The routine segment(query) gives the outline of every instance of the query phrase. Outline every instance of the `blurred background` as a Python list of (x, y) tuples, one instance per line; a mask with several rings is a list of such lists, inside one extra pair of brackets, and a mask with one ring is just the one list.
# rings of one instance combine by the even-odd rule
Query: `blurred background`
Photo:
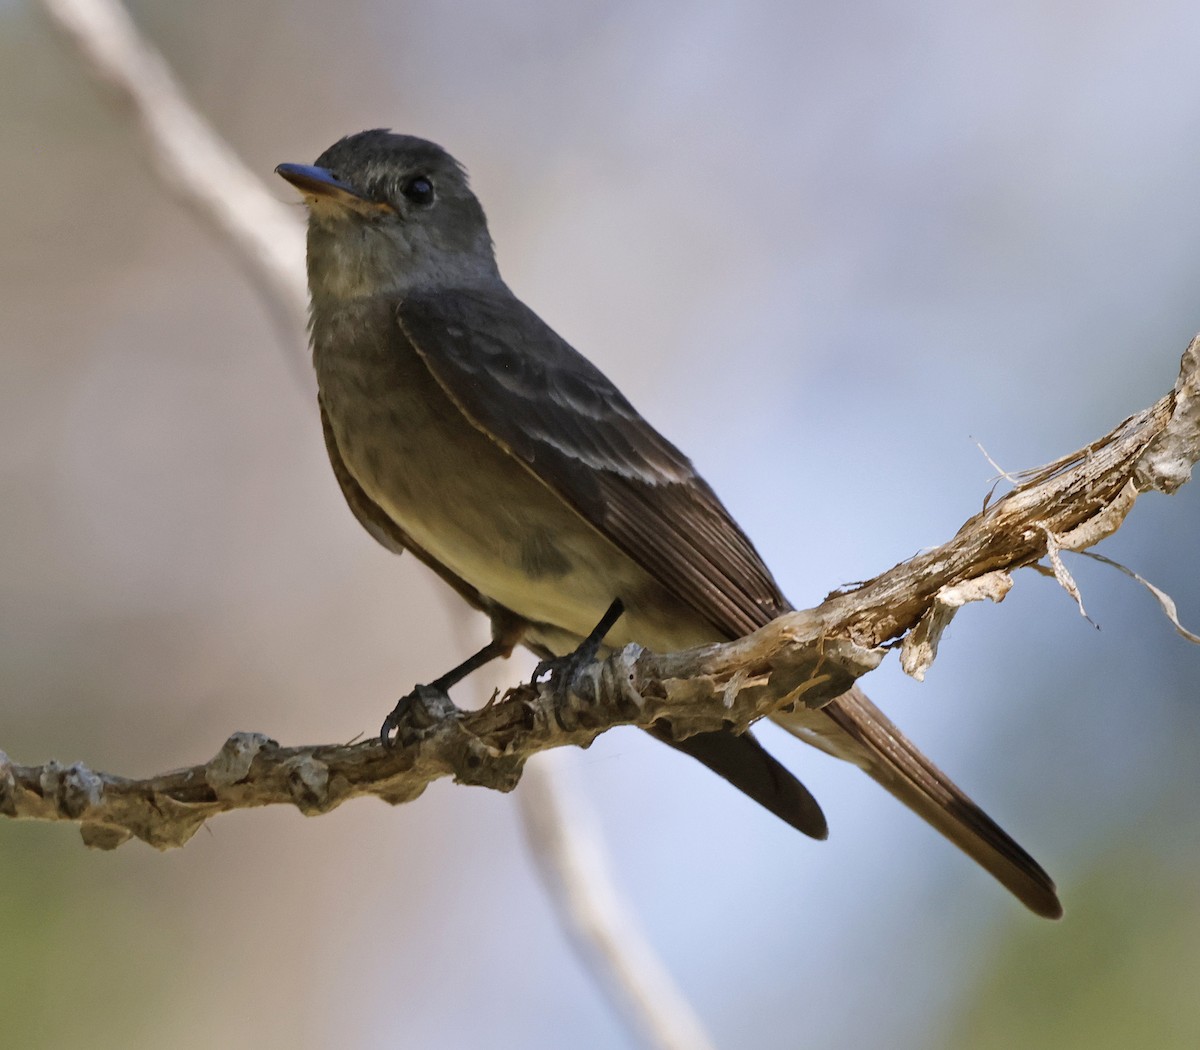
[[(371, 0), (182, 4), (145, 1), (131, 10), (208, 118), (264, 180), (279, 161), (308, 162), (344, 133), (381, 125), (437, 139), (470, 168), (510, 284), (692, 456), (802, 606), (945, 539), (981, 504), (993, 474), (975, 442), (1011, 472), (1083, 446), (1172, 386), (1180, 353), (1200, 325), (1200, 8), (1186, 0), (1099, 3), (631, 2), (400, 5)], [(326, 464), (315, 407), (296, 377), (305, 335), (278, 332), (226, 246), (165, 194), (147, 168), (140, 139), (31, 4), (0, 3), (0, 746), (20, 763), (57, 758), (137, 777), (208, 759), (232, 730), (261, 730), (290, 745), (371, 734), (398, 694), (453, 664), (483, 636), (414, 560), (392, 558), (353, 522)], [(576, 759), (625, 893), (719, 1046), (775, 1048), (1195, 1047), (1200, 1041), (1200, 775), (1200, 652), (1177, 636), (1142, 589), (1109, 568), (1071, 559), (1094, 627), (1052, 581), (1024, 572), (1005, 604), (964, 610), (923, 686), (885, 664), (867, 691), (1054, 874), (1067, 911), (1061, 924), (1040, 921), (861, 774), (766, 729), (763, 734), (822, 800), (833, 829), (828, 843), (808, 842), (692, 764), (633, 731), (609, 733)], [(73, 827), (0, 823), (0, 1025), (8, 1046), (180, 1047), (627, 1047), (630, 1035), (578, 961), (535, 875), (513, 798), (439, 782), (412, 806), (353, 803), (318, 821), (280, 810), (231, 814), (168, 855), (134, 842), (109, 855), (85, 851)], [(1200, 625), (1200, 485), (1141, 501), (1123, 530), (1100, 548), (1173, 593), (1185, 624)], [(497, 671), (506, 683), (528, 670), (516, 660)]]

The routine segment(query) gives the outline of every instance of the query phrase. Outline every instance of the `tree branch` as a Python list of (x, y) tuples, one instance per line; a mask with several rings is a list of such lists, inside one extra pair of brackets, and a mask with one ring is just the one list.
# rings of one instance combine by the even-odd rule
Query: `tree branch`
[[(126, 10), (113, 0), (41, 0), (53, 26), (68, 38), (92, 75), (136, 118), (150, 159), (164, 186), (216, 232), (234, 251), (288, 345), (294, 345), (296, 333), (304, 330), (308, 305), (304, 265), (306, 237), (300, 209), (281, 203), (245, 165), (191, 104), (162, 55), (144, 40)], [(311, 371), (294, 369), (305, 390), (314, 388)], [(300, 362), (298, 355), (288, 355), (293, 367)]]
[(82, 765), (19, 766), (0, 755), (0, 813), (13, 818), (77, 821), (88, 846), (110, 849), (135, 836), (161, 849), (182, 845), (210, 818), (228, 810), (283, 803), (315, 816), (357, 796), (372, 795), (393, 804), (410, 801), (441, 776), (506, 792), (516, 786), (529, 755), (559, 746), (587, 746), (601, 733), (619, 724), (646, 727), (667, 718), (679, 736), (723, 728), (741, 730), (778, 708), (797, 703), (818, 707), (844, 692), (856, 678), (877, 666), (890, 646), (901, 638), (905, 670), (920, 677), (932, 662), (942, 630), (961, 603), (985, 597), (1000, 601), (1011, 585), (1010, 571), (1046, 558), (1061, 567), (1061, 551), (1085, 550), (1118, 529), (1142, 491), (1173, 492), (1187, 480), (1200, 454), (1200, 335), (1184, 354), (1179, 378), (1172, 392), (1085, 448), (1028, 474), (1012, 491), (967, 521), (954, 538), (848, 591), (833, 594), (815, 609), (787, 614), (746, 638), (671, 654), (656, 654), (631, 645), (595, 663), (569, 693), (548, 684), (518, 686), (480, 710), (466, 711), (435, 701), (419, 707), (391, 751), (376, 742), (285, 748), (262, 734), (235, 733), (209, 763), (140, 781), (96, 772)]
[(558, 750), (531, 763), (517, 795), (530, 848), (549, 893), (591, 970), (609, 986), (610, 996), (648, 1045), (663, 1050), (713, 1050), (713, 1046), (689, 1001), (682, 995), (650, 944), (620, 892), (612, 875), (594, 813), (571, 772), (568, 753)]

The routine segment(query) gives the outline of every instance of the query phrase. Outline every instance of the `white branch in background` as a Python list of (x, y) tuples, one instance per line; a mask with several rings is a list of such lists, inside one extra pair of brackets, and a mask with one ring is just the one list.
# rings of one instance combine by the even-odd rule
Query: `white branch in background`
[(307, 313), (304, 227), (299, 210), (276, 199), (192, 106), (161, 54), (142, 37), (125, 9), (113, 0), (42, 0), (42, 5), (56, 27), (68, 37), (94, 77), (111, 90), (118, 101), (129, 108), (140, 125), (149, 156), (166, 188), (216, 229), (240, 257), (277, 323), (290, 335), (303, 330)]
[(560, 912), (563, 926), (574, 933), (588, 964), (614, 986), (610, 993), (623, 1008), (632, 1025), (642, 1030), (647, 1045), (667, 1050), (709, 1050), (713, 1046), (691, 1006), (681, 993), (646, 939), (615, 885), (595, 816), (571, 769), (576, 754), (557, 751), (543, 755), (528, 766), (517, 794), (530, 847), (551, 896)]
[[(41, 0), (53, 23), (69, 38), (93, 74), (134, 111), (156, 170), (168, 190), (214, 227), (239, 256), (286, 340), (304, 329), (307, 312), (304, 229), (298, 211), (278, 201), (189, 103), (163, 56), (143, 38), (125, 9), (115, 0)], [(675, 1050), (702, 1050), (710, 1045), (693, 1011), (635, 925), (610, 878), (574, 878), (579, 872), (561, 865), (543, 864), (543, 873), (553, 889), (556, 878), (573, 878), (558, 895), (574, 904), (561, 915), (578, 938), (596, 941), (588, 955), (600, 984), (612, 992), (616, 1003), (655, 1046)], [(556, 842), (560, 856), (586, 857), (607, 872), (598, 836), (575, 844), (575, 820), (568, 803), (554, 798), (551, 769), (543, 769), (539, 786), (522, 805), (527, 822), (536, 819), (543, 836)], [(51, 762), (38, 777), (49, 798), (57, 797), (69, 812), (102, 794), (103, 778), (78, 765), (65, 770)], [(319, 762), (297, 759), (286, 779), (298, 800), (328, 796), (328, 769)], [(254, 758), (268, 741), (263, 736), (235, 734), (217, 759), (236, 751), (247, 775)], [(84, 839), (93, 845), (111, 847), (127, 837), (127, 829), (83, 824)], [(5, 803), (15, 798), (15, 784), (7, 758), (0, 751), (0, 814), (17, 815)], [(161, 798), (168, 812), (195, 830), (197, 812)], [(215, 759), (206, 772), (215, 788), (234, 788), (234, 782), (218, 774)], [(292, 367), (307, 390), (313, 387), (311, 371)], [(630, 983), (645, 982), (640, 991)]]

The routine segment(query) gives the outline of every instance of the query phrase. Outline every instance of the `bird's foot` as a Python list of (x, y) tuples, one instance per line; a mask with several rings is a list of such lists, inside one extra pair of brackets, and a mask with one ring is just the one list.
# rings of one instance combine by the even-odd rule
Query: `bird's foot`
[(450, 720), (459, 716), (460, 712), (444, 688), (435, 683), (430, 685), (417, 685), (411, 692), (400, 698), (391, 713), (385, 719), (380, 730), (380, 742), (388, 750), (398, 744), (405, 747), (410, 746), (426, 738), (439, 726)]
[(585, 642), (568, 654), (543, 660), (538, 663), (531, 679), (531, 684), (536, 686), (545, 679), (556, 697), (561, 700), (574, 691), (584, 669), (594, 662), (599, 648), (598, 644), (589, 644)]
[(531, 685), (547, 689), (553, 719), (562, 729), (571, 730), (584, 726), (589, 720), (588, 713), (594, 709), (599, 665), (595, 663), (599, 645), (585, 643), (568, 654), (540, 661), (531, 679)]
[(560, 701), (575, 692), (583, 672), (594, 663), (601, 647), (604, 637), (624, 613), (624, 605), (619, 598), (614, 600), (592, 632), (570, 653), (540, 661), (534, 671), (530, 684), (536, 686), (547, 675), (549, 679), (549, 684), (556, 698)]

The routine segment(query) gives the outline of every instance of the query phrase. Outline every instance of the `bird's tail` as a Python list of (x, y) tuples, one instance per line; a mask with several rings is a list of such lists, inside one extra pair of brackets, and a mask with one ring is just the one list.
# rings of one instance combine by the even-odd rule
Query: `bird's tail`
[(1039, 864), (928, 759), (856, 687), (818, 711), (797, 710), (794, 714), (781, 712), (773, 718), (798, 737), (858, 766), (990, 873), (1036, 914), (1053, 919), (1063, 914), (1054, 883)]
[(668, 725), (661, 723), (648, 730), (652, 735), (703, 764), (781, 819), (808, 836), (822, 841), (828, 834), (828, 825), (817, 801), (798, 779), (766, 750), (749, 731), (739, 735), (721, 731), (696, 734), (681, 740), (675, 738)]

